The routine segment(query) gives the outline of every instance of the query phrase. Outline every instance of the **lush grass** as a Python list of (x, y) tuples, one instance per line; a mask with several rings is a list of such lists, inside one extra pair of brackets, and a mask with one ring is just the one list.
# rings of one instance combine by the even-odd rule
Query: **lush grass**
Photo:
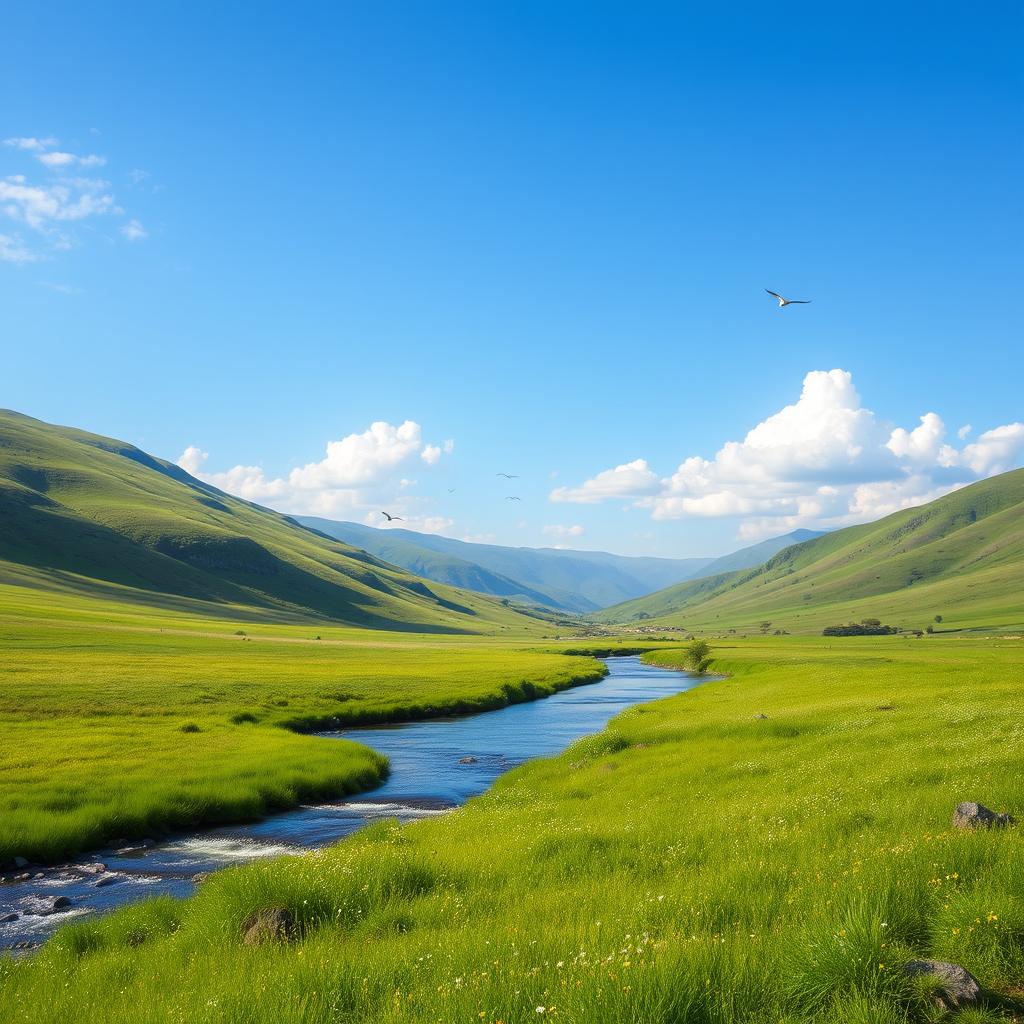
[[(868, 638), (835, 642), (787, 637), (737, 643), (716, 653), (729, 678), (621, 715), (602, 735), (581, 741), (557, 758), (523, 766), (457, 813), (404, 828), (383, 823), (317, 854), (255, 864), (213, 875), (188, 902), (157, 901), (65, 930), (33, 960), (0, 967), (0, 1017), (13, 1021), (338, 1021), (523, 1022), (544, 1019), (591, 1024), (710, 1022), (890, 1022), (932, 1019), (924, 997), (901, 979), (900, 964), (912, 955), (935, 955), (968, 966), (989, 990), (989, 1007), (962, 1020), (995, 1020), (1014, 1006), (1011, 991), (1024, 984), (1024, 853), (1019, 828), (965, 835), (948, 826), (954, 804), (967, 798), (1022, 814), (1021, 643), (1007, 640)], [(291, 944), (244, 947), (239, 925), (254, 909), (285, 905), (296, 915), (303, 936)]]
[(163, 829), (254, 817), (313, 796), (339, 795), (375, 784), (386, 769), (384, 760), (361, 745), (299, 735), (312, 728), (480, 710), (538, 696), (603, 675), (604, 667), (593, 659), (527, 649), (530, 642), (480, 638), (472, 647), (465, 639), (378, 632), (320, 625), (294, 626), (203, 618), (0, 585), (0, 836), (0, 865), (17, 855), (53, 861), (114, 838), (153, 834)]
[(907, 629), (924, 629), (942, 614), (941, 630), (1020, 630), (1024, 625), (1019, 589), (1024, 563), (1024, 470), (1017, 470), (971, 485), (919, 508), (908, 509), (866, 525), (846, 528), (786, 549), (758, 568), (687, 582), (594, 614), (602, 622), (624, 622), (642, 619), (648, 625), (681, 625), (697, 631), (756, 631), (762, 621), (771, 621), (771, 629), (819, 633), (823, 627), (871, 616)]

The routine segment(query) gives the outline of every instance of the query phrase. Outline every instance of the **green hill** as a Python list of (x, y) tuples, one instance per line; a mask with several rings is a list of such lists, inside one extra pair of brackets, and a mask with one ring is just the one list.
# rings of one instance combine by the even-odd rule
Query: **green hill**
[(425, 534), (398, 528), (377, 529), (353, 523), (306, 517), (296, 517), (300, 522), (435, 581), (466, 587), (485, 593), (574, 612), (589, 612), (645, 594), (693, 576), (711, 561), (710, 557), (678, 559), (622, 556), (605, 552), (504, 546), (466, 542), (432, 534)]
[(281, 621), (318, 619), (379, 628), (452, 632), (490, 631), (499, 625), (529, 626), (530, 620), (472, 592), (430, 584), (379, 559), (303, 527), (290, 518), (233, 497), (124, 442), (42, 422), (14, 412), (0, 410), (0, 582), (224, 615), (226, 605), (248, 609), (248, 615)]
[(818, 631), (825, 626), (874, 616), (902, 628), (926, 628), (938, 614), (943, 617), (936, 629), (1019, 627), (1024, 621), (1024, 470), (1016, 470), (961, 489), (924, 506), (900, 511), (873, 523), (847, 528), (787, 548), (757, 568), (701, 578), (605, 610), (594, 617), (605, 622), (629, 622), (641, 619), (650, 624), (684, 626), (689, 629), (755, 629), (763, 622), (771, 622), (771, 628), (797, 632)]
[(700, 578), (728, 573), (743, 569), (751, 569), (761, 565), (774, 555), (788, 547), (823, 535), (821, 531), (798, 529), (787, 534), (771, 538), (720, 557), (703, 567), (701, 571), (693, 574), (693, 578)]

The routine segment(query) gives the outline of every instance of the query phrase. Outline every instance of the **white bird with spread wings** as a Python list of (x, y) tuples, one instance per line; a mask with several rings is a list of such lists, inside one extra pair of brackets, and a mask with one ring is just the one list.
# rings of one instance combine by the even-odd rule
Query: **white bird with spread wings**
[(808, 304), (813, 300), (793, 300), (787, 299), (775, 292), (769, 289), (765, 289), (766, 292), (778, 300), (778, 304), (780, 308), (792, 304)]

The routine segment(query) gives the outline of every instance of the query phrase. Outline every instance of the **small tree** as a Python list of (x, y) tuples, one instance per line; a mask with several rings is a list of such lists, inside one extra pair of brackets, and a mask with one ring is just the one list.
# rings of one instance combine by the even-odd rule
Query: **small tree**
[(760, 629), (762, 633), (767, 634), (772, 624), (771, 621), (762, 621), (760, 624)]
[(881, 626), (881, 621), (876, 618), (868, 618), (861, 620), (861, 625), (871, 628), (876, 628)]
[(693, 639), (686, 648), (685, 669), (697, 675), (706, 674), (713, 661), (710, 644), (705, 639)]
[(944, 620), (942, 615), (935, 615), (934, 618), (934, 622), (936, 623), (940, 623)]

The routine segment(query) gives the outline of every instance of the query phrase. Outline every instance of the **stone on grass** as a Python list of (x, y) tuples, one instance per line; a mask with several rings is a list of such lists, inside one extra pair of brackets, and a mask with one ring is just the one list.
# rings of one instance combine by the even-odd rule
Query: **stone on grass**
[(768, 720), (769, 716), (763, 713), (758, 713), (753, 717), (757, 720)]
[(294, 935), (294, 917), (288, 908), (264, 908), (251, 915), (242, 924), (243, 942), (247, 945), (257, 945), (270, 940), (288, 941)]
[(935, 986), (931, 993), (936, 1006), (948, 1010), (957, 1010), (977, 1006), (981, 999), (981, 988), (975, 977), (962, 966), (949, 962), (928, 959), (908, 961), (902, 970), (910, 977), (926, 978), (933, 982)]
[(1010, 824), (1014, 821), (1011, 816), (1005, 813), (997, 813), (977, 802), (962, 802), (956, 808), (953, 815), (952, 824), (954, 828), (963, 829), (972, 829), (1002, 827)]

